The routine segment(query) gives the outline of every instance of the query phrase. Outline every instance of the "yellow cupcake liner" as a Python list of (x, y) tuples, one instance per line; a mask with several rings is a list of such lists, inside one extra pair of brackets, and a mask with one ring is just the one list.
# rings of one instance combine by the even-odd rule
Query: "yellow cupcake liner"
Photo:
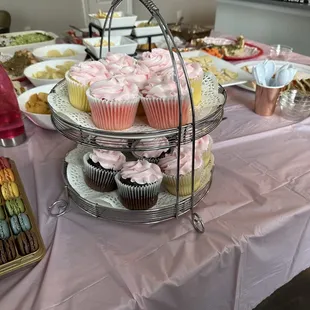
[(89, 87), (81, 84), (73, 80), (69, 75), (69, 71), (68, 71), (65, 76), (67, 83), (69, 98), (71, 105), (77, 109), (86, 112), (90, 112), (90, 108), (86, 94), (86, 92)]
[(190, 79), (190, 83), (192, 90), (193, 98), (193, 102), (195, 106), (198, 106), (200, 104), (202, 97), (202, 79), (204, 78), (200, 77), (202, 78)]
[[(191, 178), (192, 178), (191, 173), (189, 173), (185, 175), (180, 175), (179, 191), (179, 195), (182, 196), (187, 196), (191, 194), (192, 185)], [(169, 176), (165, 174), (164, 173), (163, 183), (168, 192), (172, 194), (173, 195), (177, 195), (177, 191), (176, 187), (177, 177), (175, 176)], [(202, 173), (204, 173), (204, 166), (199, 167), (201, 168), (195, 169), (194, 184), (194, 191), (197, 191), (200, 187), (201, 185)]]

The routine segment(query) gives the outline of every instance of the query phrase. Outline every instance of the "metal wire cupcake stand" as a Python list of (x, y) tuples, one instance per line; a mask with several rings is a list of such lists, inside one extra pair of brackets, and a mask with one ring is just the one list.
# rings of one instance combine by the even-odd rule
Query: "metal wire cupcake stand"
[[(64, 214), (68, 210), (70, 198), (83, 210), (94, 217), (126, 223), (141, 224), (149, 224), (156, 223), (179, 217), (186, 212), (190, 212), (192, 224), (196, 231), (202, 233), (204, 232), (204, 224), (198, 213), (194, 212), (194, 208), (208, 192), (211, 186), (213, 169), (210, 174), (201, 179), (201, 185), (198, 190), (194, 191), (195, 165), (195, 141), (213, 131), (222, 121), (226, 99), (226, 92), (219, 84), (218, 92), (223, 98), (221, 104), (217, 105), (206, 114), (196, 118), (191, 89), (184, 61), (175, 43), (168, 27), (155, 4), (150, 0), (139, 0), (146, 8), (158, 23), (164, 35), (174, 70), (174, 77), (177, 88), (179, 107), (179, 124), (177, 128), (159, 130), (148, 127), (138, 126), (139, 130), (113, 131), (102, 130), (74, 122), (63, 113), (61, 113), (51, 104), (52, 121), (57, 130), (67, 138), (77, 142), (80, 146), (68, 154), (63, 167), (63, 174), (65, 186), (65, 198), (55, 202), (49, 208), (50, 214), (56, 216)], [(192, 169), (191, 174), (192, 182), (191, 195), (184, 197), (179, 196), (180, 178), (179, 172), (177, 176), (176, 189), (178, 195), (174, 196), (164, 191), (160, 193), (158, 202), (155, 206), (147, 210), (128, 210), (120, 204), (116, 192), (107, 194), (103, 193), (94, 193), (83, 182), (83, 172), (81, 164), (81, 158), (86, 151), (96, 148), (126, 152), (147, 151), (164, 148), (165, 146), (152, 145), (146, 148), (134, 142), (138, 140), (159, 138), (157, 137), (166, 137), (169, 143), (169, 147), (177, 149), (177, 170), (180, 171), (180, 153), (181, 145), (192, 143)], [(182, 126), (181, 87), (177, 67), (177, 59), (181, 65), (189, 92), (191, 111), (191, 122)], [(110, 51), (111, 24), (114, 11), (123, 0), (113, 0), (107, 15), (101, 36), (100, 55), (102, 55), (102, 44), (104, 37), (104, 31), (107, 27), (107, 23), (109, 20), (108, 45)], [(61, 106), (66, 95), (66, 81), (60, 81), (50, 93)]]

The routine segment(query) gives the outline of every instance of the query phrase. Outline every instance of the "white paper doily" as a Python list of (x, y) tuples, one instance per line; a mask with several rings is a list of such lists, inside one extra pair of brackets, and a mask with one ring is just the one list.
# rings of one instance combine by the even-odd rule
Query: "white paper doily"
[[(92, 129), (101, 130), (96, 127), (92, 121), (90, 114), (81, 111), (73, 107), (70, 103), (68, 95), (67, 83), (64, 80), (57, 85), (56, 84), (55, 92), (49, 94), (48, 99), (49, 104), (59, 117), (69, 122), (87, 129)], [(202, 89), (202, 100), (200, 106), (195, 110), (196, 118), (196, 122), (206, 117), (215, 111), (216, 108), (224, 103), (225, 99), (223, 95), (218, 93), (218, 83), (216, 77), (211, 73), (206, 73), (203, 78)], [(148, 125), (143, 119), (136, 117), (135, 124), (130, 128), (120, 132), (149, 132), (157, 130)]]
[[(83, 198), (87, 200), (92, 203), (109, 208), (127, 210), (121, 203), (119, 199), (116, 191), (105, 193), (98, 192), (88, 187), (84, 180), (83, 168), (83, 164), (82, 159), (84, 154), (90, 150), (90, 148), (79, 146), (70, 152), (66, 156), (65, 160), (68, 164), (66, 172), (68, 181), (71, 187)], [(163, 189), (162, 190), (159, 195), (157, 204), (151, 209), (163, 208), (169, 205), (174, 206), (176, 199), (176, 197), (170, 194)], [(212, 155), (208, 170), (202, 178), (202, 184), (201, 188), (207, 185), (211, 177), (210, 171), (214, 164), (214, 156)], [(180, 202), (181, 202), (189, 197), (180, 197)]]

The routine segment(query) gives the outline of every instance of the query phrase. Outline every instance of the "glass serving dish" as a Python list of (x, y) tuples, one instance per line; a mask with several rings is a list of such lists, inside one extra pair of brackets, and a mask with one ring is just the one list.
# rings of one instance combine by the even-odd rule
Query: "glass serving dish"
[(280, 60), (284, 61), (289, 60), (290, 57), (293, 51), (293, 48), (289, 46), (277, 44), (278, 45), (271, 45), (270, 48), (269, 58), (273, 60)]

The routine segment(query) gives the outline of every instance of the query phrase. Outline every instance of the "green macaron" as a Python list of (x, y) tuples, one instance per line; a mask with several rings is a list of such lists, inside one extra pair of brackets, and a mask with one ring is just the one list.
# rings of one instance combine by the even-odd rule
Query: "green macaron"
[(14, 214), (17, 215), (20, 213), (25, 212), (25, 207), (22, 200), (19, 198), (15, 198), (17, 199), (13, 199), (6, 201), (6, 209), (10, 217), (14, 215)]
[(5, 214), (3, 209), (0, 205), (0, 220), (4, 220), (5, 218)]
[(29, 230), (31, 229), (31, 225), (30, 221), (28, 217), (25, 213), (20, 213), (19, 215), (18, 213), (18, 218), (21, 228), (24, 232)]

